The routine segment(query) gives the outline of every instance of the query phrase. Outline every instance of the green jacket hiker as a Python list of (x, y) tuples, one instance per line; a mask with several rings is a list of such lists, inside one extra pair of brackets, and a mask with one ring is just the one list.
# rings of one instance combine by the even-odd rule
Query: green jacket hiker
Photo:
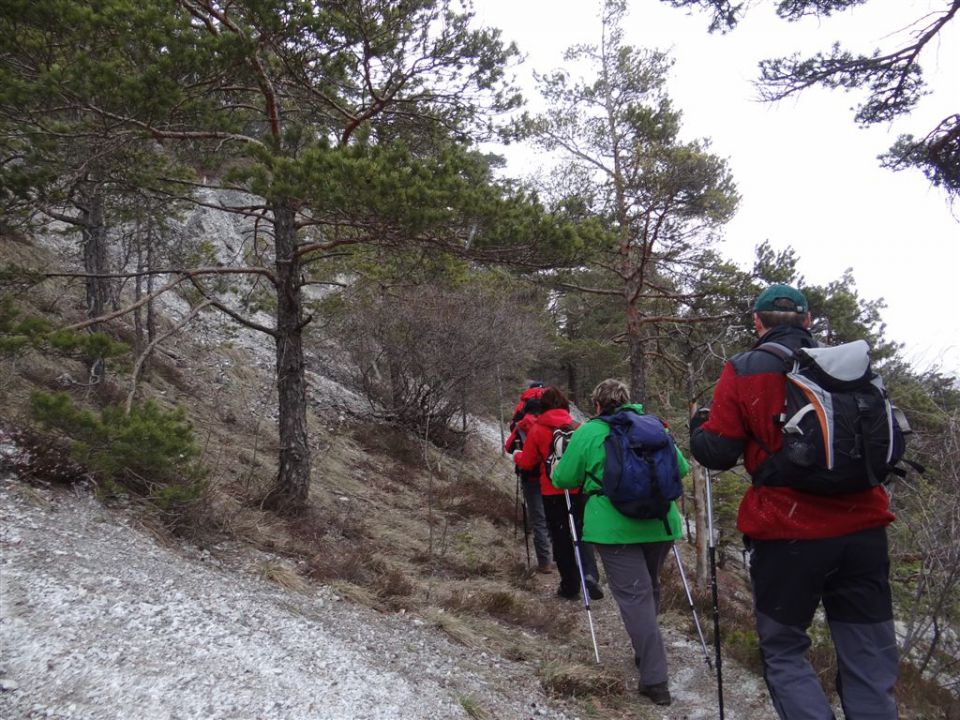
[[(583, 541), (598, 544), (627, 544), (657, 542), (675, 540), (682, 537), (682, 519), (675, 502), (671, 504), (668, 520), (672, 532), (668, 535), (661, 519), (634, 519), (621, 514), (602, 493), (602, 477), (605, 461), (604, 442), (610, 430), (609, 425), (599, 418), (594, 418), (579, 427), (571, 437), (568, 446), (552, 472), (551, 479), (554, 486), (561, 489), (572, 489), (582, 487), (588, 498), (584, 516)], [(677, 454), (681, 478), (687, 474), (689, 465), (678, 449)], [(631, 409), (643, 415), (642, 403), (622, 405), (620, 409)]]

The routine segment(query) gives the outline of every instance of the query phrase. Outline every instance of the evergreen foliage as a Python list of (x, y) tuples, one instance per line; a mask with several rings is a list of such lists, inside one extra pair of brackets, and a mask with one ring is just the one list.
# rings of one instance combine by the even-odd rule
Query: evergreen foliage
[(15, 356), (30, 349), (86, 361), (102, 358), (118, 357), (129, 352), (129, 346), (112, 338), (104, 332), (86, 332), (58, 329), (49, 321), (39, 317), (23, 317), (11, 296), (0, 296), (0, 356)]
[[(830, 51), (806, 57), (800, 55), (764, 60), (759, 67), (762, 98), (775, 102), (815, 85), (846, 90), (867, 89), (866, 99), (856, 108), (855, 121), (861, 125), (884, 123), (913, 111), (920, 98), (928, 92), (924, 81), (921, 57), (928, 49), (935, 58), (936, 48), (944, 30), (960, 13), (960, 0), (940, 0), (932, 5), (939, 6), (910, 25), (911, 33), (892, 49), (878, 49), (870, 54), (855, 54), (835, 43)], [(943, 188), (950, 197), (960, 196), (960, 112), (946, 117), (924, 136), (902, 135), (882, 159), (883, 165), (896, 170), (912, 167), (919, 168), (934, 186)], [(823, 17), (865, 4), (869, 0), (774, 0), (777, 15), (789, 22), (811, 15)], [(676, 7), (700, 6), (713, 12), (710, 30), (730, 31), (738, 24), (751, 3), (722, 0), (662, 0)], [(897, 36), (897, 28), (891, 28), (887, 38)]]
[(97, 413), (77, 407), (69, 394), (35, 392), (31, 397), (33, 416), (41, 427), (61, 433), (71, 440), (72, 454), (76, 461), (90, 470), (99, 481), (100, 491), (108, 496), (126, 489), (146, 496), (165, 509), (172, 504), (183, 504), (197, 500), (203, 492), (203, 470), (196, 462), (199, 452), (191, 426), (183, 409), (166, 410), (151, 401), (133, 407), (129, 414), (120, 406), (108, 407)]
[(607, 233), (584, 250), (583, 265), (600, 274), (600, 283), (586, 285), (581, 267), (559, 276), (556, 285), (562, 289), (620, 298), (624, 316), (624, 338), (628, 344), (632, 394), (636, 401), (648, 396), (648, 356), (658, 352), (658, 343), (670, 324), (702, 320), (689, 312), (692, 282), (704, 267), (703, 252), (718, 228), (731, 217), (739, 200), (726, 162), (710, 153), (706, 141), (684, 142), (680, 137), (680, 113), (674, 109), (664, 89), (670, 62), (663, 53), (633, 48), (625, 42), (621, 25), (627, 6), (618, 0), (610, 0), (603, 5), (603, 36), (600, 45), (570, 48), (564, 59), (587, 68), (585, 77), (574, 79), (565, 70), (540, 78), (541, 90), (551, 109), (538, 116), (526, 116), (517, 129), (519, 136), (532, 139), (546, 150), (562, 155), (569, 204), (587, 208), (604, 223)]

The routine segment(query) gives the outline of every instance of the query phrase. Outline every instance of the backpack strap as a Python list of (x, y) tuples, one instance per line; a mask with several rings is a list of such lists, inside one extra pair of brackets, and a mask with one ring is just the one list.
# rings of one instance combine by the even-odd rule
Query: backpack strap
[[(795, 351), (780, 343), (770, 341), (759, 345), (754, 349), (775, 356), (782, 361), (784, 365), (783, 371), (785, 375), (792, 368), (795, 361)], [(764, 442), (758, 438), (754, 437), (753, 439), (770, 458), (775, 454)], [(785, 419), (782, 414), (774, 416), (773, 420), (775, 424), (782, 426)]]
[(793, 361), (795, 357), (795, 352), (783, 344), (771, 341), (763, 343), (757, 346), (754, 350), (765, 352), (778, 358), (784, 362), (785, 366), (788, 360)]

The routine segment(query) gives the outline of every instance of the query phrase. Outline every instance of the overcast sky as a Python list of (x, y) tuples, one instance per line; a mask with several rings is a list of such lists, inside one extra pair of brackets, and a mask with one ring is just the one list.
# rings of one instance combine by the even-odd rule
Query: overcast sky
[[(863, 95), (816, 88), (777, 104), (759, 103), (753, 83), (760, 58), (829, 49), (837, 39), (851, 50), (869, 52), (878, 47), (889, 49), (917, 19), (943, 6), (943, 0), (876, 0), (828, 19), (786, 24), (765, 7), (755, 7), (737, 29), (725, 35), (707, 34), (708, 14), (675, 9), (657, 0), (631, 0), (624, 28), (628, 44), (668, 50), (676, 62), (667, 89), (683, 116), (685, 138), (710, 137), (713, 151), (729, 160), (742, 197), (739, 213), (726, 227), (722, 252), (746, 269), (751, 266), (755, 246), (768, 239), (776, 250), (792, 246), (801, 258), (799, 268), (809, 284), (825, 284), (852, 267), (858, 291), (866, 299), (884, 298), (888, 338), (905, 343), (904, 356), (920, 369), (937, 366), (960, 375), (960, 370), (960, 227), (960, 202), (951, 210), (944, 193), (931, 188), (919, 171), (893, 172), (880, 168), (876, 158), (903, 132), (922, 136), (948, 115), (960, 111), (960, 19), (921, 58), (931, 91), (915, 112), (893, 124), (861, 129), (854, 123), (852, 109)], [(518, 70), (518, 80), (533, 93), (529, 75), (562, 66), (562, 51), (573, 43), (599, 42), (599, 4), (593, 0), (474, 0), (479, 22), (503, 29), (506, 40), (515, 40), (527, 59)], [(509, 149), (510, 175), (524, 175), (534, 170), (533, 155)]]

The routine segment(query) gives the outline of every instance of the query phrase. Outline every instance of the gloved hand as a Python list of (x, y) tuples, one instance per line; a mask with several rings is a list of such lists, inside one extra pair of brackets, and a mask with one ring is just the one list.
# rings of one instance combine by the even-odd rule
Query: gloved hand
[(690, 419), (689, 428), (691, 434), (705, 422), (709, 419), (710, 409), (705, 407), (697, 409)]

